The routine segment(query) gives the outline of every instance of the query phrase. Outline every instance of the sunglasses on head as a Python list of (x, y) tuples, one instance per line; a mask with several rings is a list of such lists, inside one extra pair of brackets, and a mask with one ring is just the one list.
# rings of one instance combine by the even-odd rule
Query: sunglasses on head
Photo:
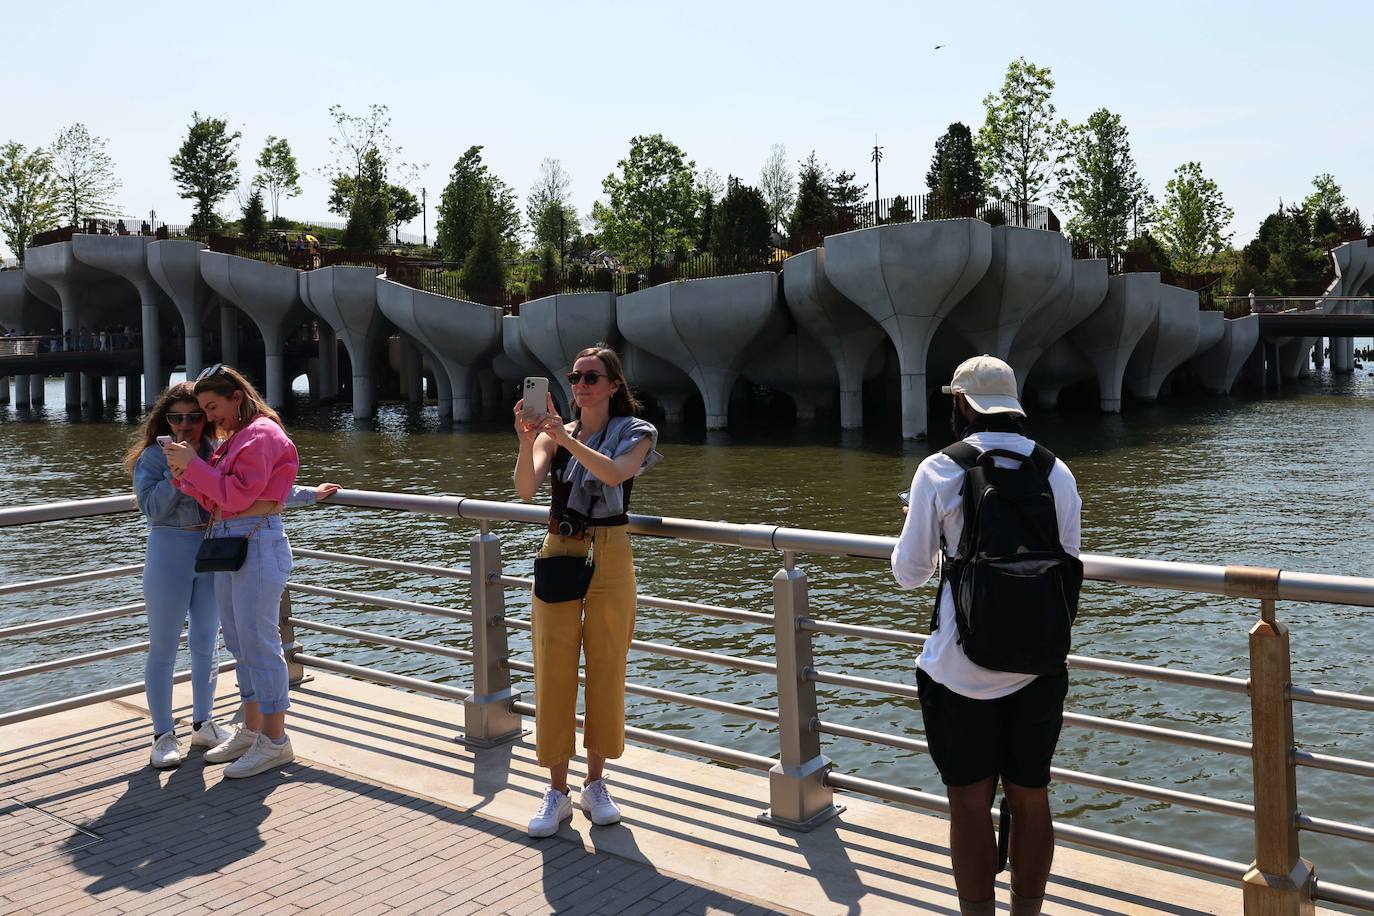
[(222, 372), (224, 369), (222, 363), (217, 363), (203, 370), (196, 378), (197, 382), (204, 380)]
[(605, 374), (594, 370), (584, 372), (575, 371), (568, 373), (567, 378), (570, 384), (575, 385), (584, 382), (589, 385), (596, 385), (603, 377), (607, 377)]
[(205, 417), (204, 411), (199, 410), (184, 412), (169, 412), (164, 415), (169, 424), (195, 423), (203, 421)]

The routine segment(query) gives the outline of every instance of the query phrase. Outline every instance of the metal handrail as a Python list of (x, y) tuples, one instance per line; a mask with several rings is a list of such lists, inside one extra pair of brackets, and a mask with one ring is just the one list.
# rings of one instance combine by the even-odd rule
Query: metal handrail
[(365, 593), (289, 582), (286, 586), (287, 591), (337, 599), (392, 609), (411, 611), (458, 620), (467, 621), (473, 619), (470, 611), (396, 599)]
[[(141, 652), (147, 650), (151, 644), (148, 640), (136, 643), (81, 655), (68, 657), (7, 670), (0, 671), (0, 682), (52, 671), (78, 666), (89, 663)], [(186, 641), (183, 635), (182, 642)]]
[(140, 563), (124, 566), (24, 582), (0, 585), (0, 596), (82, 583), (86, 582), (126, 576), (139, 575), (143, 572), (144, 565)]
[[(146, 690), (145, 682), (138, 681), (62, 699), (5, 713), (0, 713), (0, 727), (6, 726), (133, 695)], [(172, 684), (180, 684), (189, 681), (193, 671), (185, 670), (173, 675)], [(234, 670), (238, 663), (230, 658), (219, 663), (219, 672), (224, 673)]]
[(72, 627), (88, 623), (136, 615), (146, 611), (146, 605), (142, 602), (118, 606), (99, 611), (42, 621), (35, 621), (0, 629), (0, 639)]
[(287, 622), (301, 629), (352, 638), (361, 642), (382, 645), (446, 657), (469, 662), (473, 660), (473, 653), (465, 650), (381, 634), (304, 619), (292, 616), (287, 618)]

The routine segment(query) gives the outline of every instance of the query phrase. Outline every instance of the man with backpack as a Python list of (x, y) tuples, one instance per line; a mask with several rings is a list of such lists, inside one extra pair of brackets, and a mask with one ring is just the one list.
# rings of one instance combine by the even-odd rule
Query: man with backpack
[[(929, 751), (945, 785), (951, 808), (949, 851), (962, 914), (993, 914), (995, 875), (1011, 860), (1012, 914), (1039, 914), (1053, 857), (1053, 831), (1047, 792), (1051, 762), (1060, 731), (1068, 678), (1065, 661), (1082, 578), (1079, 554), (1081, 502), (1073, 475), (1062, 461), (1024, 435), (1014, 372), (1004, 361), (984, 355), (962, 362), (943, 391), (954, 396), (952, 423), (961, 441), (921, 462), (913, 479), (905, 523), (891, 560), (895, 579), (904, 588), (920, 588), (938, 569), (940, 578), (930, 630), (917, 664), (918, 691)], [(990, 812), (999, 779), (1004, 791), (1000, 827), (995, 836)]]

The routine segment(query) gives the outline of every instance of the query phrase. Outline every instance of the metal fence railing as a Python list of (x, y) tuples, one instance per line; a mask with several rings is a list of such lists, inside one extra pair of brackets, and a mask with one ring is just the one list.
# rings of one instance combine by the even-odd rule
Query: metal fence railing
[[(1244, 884), (1246, 913), (1297, 912), (1315, 900), (1374, 911), (1374, 891), (1317, 880), (1299, 851), (1302, 833), (1322, 833), (1358, 844), (1374, 844), (1374, 826), (1305, 815), (1296, 805), (1299, 771), (1312, 768), (1374, 779), (1374, 762), (1306, 751), (1294, 745), (1294, 703), (1374, 712), (1374, 697), (1292, 684), (1288, 629), (1277, 615), (1278, 602), (1313, 602), (1374, 607), (1374, 579), (1286, 571), (1083, 555), (1086, 578), (1115, 585), (1225, 596), (1254, 601), (1259, 614), (1249, 624), (1249, 677), (1241, 678), (1102, 658), (1070, 656), (1070, 668), (1250, 697), (1249, 741), (1066, 711), (1064, 725), (1246, 759), (1252, 768), (1251, 798), (1243, 802), (1157, 785), (1148, 773), (1111, 776), (1055, 767), (1054, 780), (1233, 818), (1253, 839), (1255, 858), (1249, 863), (1064, 823), (1054, 825), (1059, 840)], [(871, 642), (919, 646), (926, 634), (816, 619), (810, 613), (804, 556), (888, 560), (893, 538), (785, 527), (631, 515), (632, 534), (780, 553), (782, 567), (772, 578), (772, 614), (642, 594), (637, 603), (676, 614), (752, 625), (772, 634), (770, 657), (745, 657), (641, 640), (631, 643), (631, 652), (695, 662), (772, 680), (778, 708), (765, 709), (645, 684), (627, 684), (627, 693), (767, 724), (777, 732), (777, 756), (766, 756), (652, 729), (626, 728), (631, 741), (769, 773), (770, 821), (804, 831), (837, 813), (832, 795), (837, 789), (944, 813), (947, 799), (846, 771), (822, 749), (822, 736), (864, 742), (919, 754), (929, 753), (926, 743), (916, 737), (838, 723), (820, 707), (816, 684), (913, 701), (917, 693), (912, 685), (867, 677), (814, 660), (813, 636), (824, 634)], [(514, 689), (511, 673), (528, 674), (533, 666), (509, 652), (508, 633), (531, 630), (530, 621), (509, 615), (504, 593), (531, 587), (530, 579), (505, 574), (495, 522), (545, 525), (547, 507), (462, 498), (343, 490), (330, 503), (475, 521), (467, 567), (451, 567), (297, 547), (296, 558), (466, 582), (472, 607), (465, 609), (292, 581), (281, 603), (282, 637), (295, 683), (313, 668), (463, 702), (466, 741), (482, 747), (502, 743), (521, 734), (521, 717), (535, 711)], [(293, 594), (454, 620), (468, 627), (469, 647), (462, 648), (326, 623), (292, 609)], [(300, 643), (304, 633), (317, 633), (444, 658), (472, 667), (468, 687), (377, 670), (311, 653)], [(0, 527), (133, 511), (133, 497), (114, 497), (0, 510)], [(0, 628), (0, 640), (141, 613), (139, 603), (51, 620)], [(0, 586), (0, 596), (138, 574), (142, 566), (130, 565)], [(126, 685), (0, 715), (0, 726), (138, 691), (142, 685)], [(135, 644), (0, 672), (0, 680), (29, 676), (143, 648)]]

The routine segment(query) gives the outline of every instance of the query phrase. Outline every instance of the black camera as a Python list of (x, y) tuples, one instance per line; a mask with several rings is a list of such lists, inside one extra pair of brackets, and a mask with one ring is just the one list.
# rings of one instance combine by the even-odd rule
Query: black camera
[(556, 532), (562, 537), (580, 537), (585, 533), (589, 520), (587, 516), (567, 508), (560, 510), (553, 510), (552, 515)]

